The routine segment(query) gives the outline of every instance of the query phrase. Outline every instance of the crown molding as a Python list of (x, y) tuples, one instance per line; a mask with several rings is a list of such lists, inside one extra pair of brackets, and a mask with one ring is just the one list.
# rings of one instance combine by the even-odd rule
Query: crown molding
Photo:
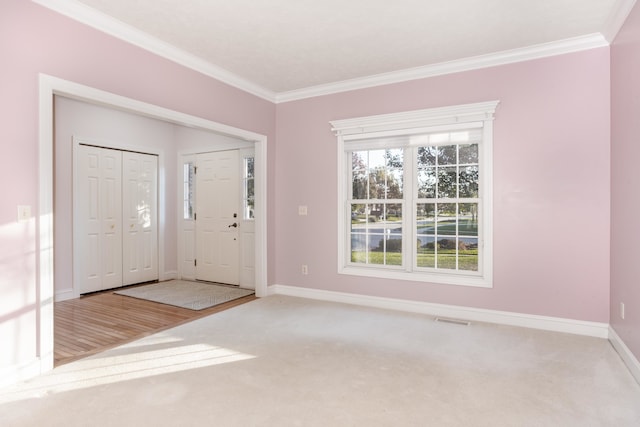
[(276, 97), (275, 93), (224, 69), (162, 41), (154, 37), (75, 0), (31, 0), (35, 3), (117, 38), (167, 59), (220, 81), (241, 90), (271, 102), (275, 102)]
[(162, 41), (75, 0), (32, 0), (33, 2), (115, 37), (239, 89), (271, 102), (282, 103), (320, 96), (385, 85), (514, 63), (575, 52), (607, 46), (617, 33), (637, 0), (618, 0), (607, 22), (604, 34), (598, 33), (516, 49), (391, 72), (277, 93), (256, 84), (224, 69)]
[(596, 48), (608, 46), (607, 41), (601, 33), (594, 34), (520, 48), (430, 65), (353, 79), (280, 93), (276, 94), (276, 104), (325, 95), (414, 80), (466, 71), (491, 67), (581, 51)]
[(608, 43), (612, 43), (623, 25), (634, 6), (637, 0), (617, 0), (605, 24), (603, 35), (608, 42)]

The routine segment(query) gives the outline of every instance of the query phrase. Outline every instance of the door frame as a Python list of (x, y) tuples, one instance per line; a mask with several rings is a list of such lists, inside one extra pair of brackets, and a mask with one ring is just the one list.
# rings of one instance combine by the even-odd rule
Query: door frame
[(53, 268), (54, 242), (53, 215), (54, 149), (54, 94), (150, 117), (180, 125), (197, 128), (253, 142), (255, 147), (256, 177), (255, 199), (257, 216), (256, 225), (256, 296), (263, 297), (267, 294), (267, 136), (219, 123), (122, 96), (44, 74), (39, 74), (39, 131), (38, 136), (39, 196), (36, 249), (38, 309), (37, 352), (40, 373), (52, 370), (54, 365), (54, 351), (53, 322), (55, 293)]

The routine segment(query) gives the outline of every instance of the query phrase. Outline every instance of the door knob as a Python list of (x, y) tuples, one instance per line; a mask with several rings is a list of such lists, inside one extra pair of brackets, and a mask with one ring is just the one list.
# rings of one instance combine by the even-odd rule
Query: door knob
[(236, 228), (238, 227), (238, 224), (234, 222), (234, 223), (228, 226), (229, 228), (233, 227)]

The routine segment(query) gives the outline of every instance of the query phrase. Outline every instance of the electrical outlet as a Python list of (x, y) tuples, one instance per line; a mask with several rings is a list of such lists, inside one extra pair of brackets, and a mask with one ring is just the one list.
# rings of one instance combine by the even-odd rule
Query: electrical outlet
[(622, 301), (620, 304), (620, 317), (623, 321), (625, 318), (625, 305)]
[(301, 267), (301, 271), (302, 275), (308, 275), (308, 266), (303, 264)]

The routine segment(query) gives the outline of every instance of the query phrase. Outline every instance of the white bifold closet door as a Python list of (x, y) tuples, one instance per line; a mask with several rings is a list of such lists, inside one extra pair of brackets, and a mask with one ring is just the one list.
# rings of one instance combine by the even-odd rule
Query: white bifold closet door
[(158, 279), (158, 245), (157, 222), (157, 156), (130, 152), (122, 152), (123, 178), (122, 196), (123, 220), (123, 285), (139, 283)]
[(74, 262), (76, 284), (80, 294), (118, 287), (158, 279), (157, 195), (157, 156), (102, 148), (79, 144), (77, 154), (74, 232)]

